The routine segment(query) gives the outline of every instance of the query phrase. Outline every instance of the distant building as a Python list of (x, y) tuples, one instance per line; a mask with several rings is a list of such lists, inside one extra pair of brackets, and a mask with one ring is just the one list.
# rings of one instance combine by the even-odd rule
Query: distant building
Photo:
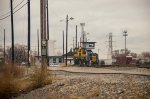
[(48, 57), (49, 59), (49, 66), (56, 66), (62, 63), (63, 63), (63, 56), (50, 56)]
[(48, 43), (48, 47), (49, 45), (48, 50), (48, 56), (55, 56), (55, 51), (54, 46), (56, 41), (54, 40), (49, 40)]

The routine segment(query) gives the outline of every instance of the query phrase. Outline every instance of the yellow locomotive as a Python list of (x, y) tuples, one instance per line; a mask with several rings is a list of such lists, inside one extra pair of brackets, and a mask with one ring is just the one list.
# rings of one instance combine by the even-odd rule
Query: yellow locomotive
[(97, 53), (93, 53), (92, 50), (88, 50), (84, 48), (80, 48), (82, 47), (75, 49), (74, 56), (74, 63), (80, 65), (88, 65), (86, 66), (94, 65), (98, 64), (99, 59), (98, 58), (98, 54)]

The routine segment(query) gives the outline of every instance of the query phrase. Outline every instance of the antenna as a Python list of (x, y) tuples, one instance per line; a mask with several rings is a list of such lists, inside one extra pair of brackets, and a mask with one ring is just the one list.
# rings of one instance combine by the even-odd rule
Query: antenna
[(125, 57), (127, 53), (126, 52), (127, 48), (126, 50), (126, 36), (128, 36), (127, 31), (128, 30), (124, 30), (123, 32), (123, 36), (125, 36)]

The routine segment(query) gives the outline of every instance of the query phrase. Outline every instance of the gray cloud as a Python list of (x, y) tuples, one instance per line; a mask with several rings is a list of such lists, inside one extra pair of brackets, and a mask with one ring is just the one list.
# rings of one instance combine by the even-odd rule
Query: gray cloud
[[(150, 22), (150, 1), (148, 0), (49, 0), (49, 6), (50, 32), (50, 38), (53, 39), (57, 40), (56, 46), (59, 47), (57, 48), (62, 47), (62, 39), (61, 34), (62, 36), (62, 30), (66, 29), (65, 28), (65, 22), (59, 22), (59, 20), (64, 19), (65, 19), (67, 13), (68, 14), (76, 19), (74, 20), (69, 22), (69, 39), (70, 43), (72, 43), (72, 39), (75, 34), (75, 25), (78, 25), (79, 31), (80, 33), (80, 28), (79, 23), (84, 22), (86, 23), (85, 30), (91, 34), (88, 37), (92, 40), (97, 42), (97, 48), (101, 48), (103, 54), (107, 55), (107, 43), (104, 41), (107, 41), (108, 37), (107, 38), (108, 33), (112, 32), (114, 36), (114, 49), (119, 49), (124, 48), (124, 38), (122, 35), (122, 31), (127, 28), (129, 36), (127, 38), (127, 45), (129, 49), (139, 53), (146, 50), (150, 51), (150, 38), (149, 40), (150, 34), (150, 28), (149, 30)], [(27, 41), (27, 7), (24, 8), (14, 15), (15, 27), (15, 42), (18, 43), (23, 42), (21, 43), (26, 43)], [(32, 45), (35, 49), (36, 48), (35, 46), (37, 41), (36, 36), (36, 32), (40, 25), (40, 8), (39, 4), (40, 4), (39, 0), (31, 0), (31, 16), (32, 22), (31, 20)], [(11, 29), (10, 26), (10, 18), (7, 19), (2, 21), (0, 21), (0, 33), (1, 31), (0, 37), (2, 37), (3, 29), (4, 28), (6, 28), (8, 33), (7, 34), (7, 38), (10, 38)], [(0, 15), (4, 14), (5, 12), (9, 11), (9, 0), (0, 0)], [(18, 4), (21, 0), (14, 0), (14, 5)]]

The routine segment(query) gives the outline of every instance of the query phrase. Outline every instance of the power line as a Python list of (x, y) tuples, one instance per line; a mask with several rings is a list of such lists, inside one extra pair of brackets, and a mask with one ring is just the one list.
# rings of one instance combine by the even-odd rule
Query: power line
[(23, 0), (15, 6), (13, 10), (17, 8), (19, 6), (25, 1)]
[[(16, 5), (13, 9), (14, 10), (24, 2), (24, 0), (21, 1), (21, 2)], [(10, 12), (10, 11), (6, 13), (0, 16), (0, 17), (4, 16), (11, 13)], [(13, 1), (14, 1), (15, 0), (13, 0)]]
[[(12, 13), (14, 14), (24, 7), (28, 2), (26, 3), (19, 8), (15, 11)], [(3, 20), (9, 17), (10, 15), (10, 14), (0, 19), (1, 20)]]
[(9, 15), (5, 17), (0, 19), (1, 20), (3, 20), (9, 17), (11, 15)]

